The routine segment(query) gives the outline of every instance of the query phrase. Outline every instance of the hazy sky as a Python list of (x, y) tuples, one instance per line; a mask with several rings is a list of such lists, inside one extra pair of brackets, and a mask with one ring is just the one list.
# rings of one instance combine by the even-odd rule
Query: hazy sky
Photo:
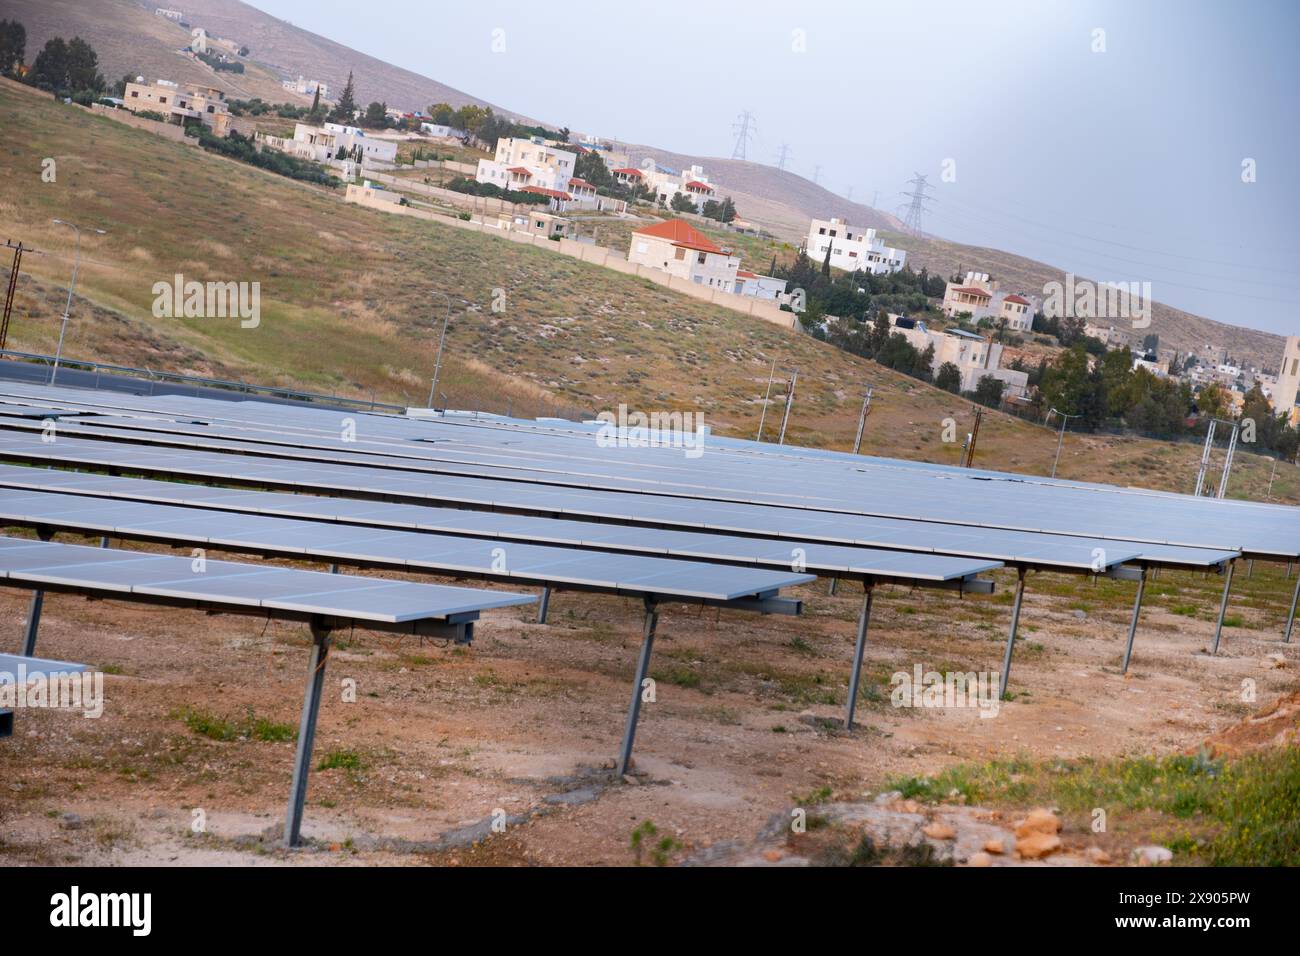
[[(900, 213), (906, 179), (923, 172), (935, 188), (925, 230), (947, 238), (1012, 250), (1098, 280), (1150, 280), (1156, 300), (1221, 320), (1287, 334), (1300, 334), (1300, 310), (1293, 295), (1300, 214), (1300, 64), (1300, 3), (1167, 0), (1073, 2), (968, 0), (678, 2), (636, 3), (580, 0), (558, 5), (483, 0), (453, 4), (390, 0), (345, 5), (306, 0), (251, 0), (261, 9), (347, 45), (557, 126), (707, 156), (731, 156), (737, 114), (748, 109), (758, 120), (747, 158), (774, 166), (781, 144), (789, 144), (788, 169), (819, 181), (832, 191)], [(1245, 159), (1255, 160), (1256, 182), (1242, 182)], [(496, 30), (504, 31), (504, 53), (492, 50)]]

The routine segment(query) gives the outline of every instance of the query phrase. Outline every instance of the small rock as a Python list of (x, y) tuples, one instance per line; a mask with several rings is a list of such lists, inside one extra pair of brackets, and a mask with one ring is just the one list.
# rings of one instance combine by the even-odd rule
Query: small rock
[(887, 805), (895, 802), (901, 800), (902, 796), (901, 791), (893, 790), (894, 791), (883, 792), (874, 798), (873, 803), (877, 805)]
[(984, 867), (988, 867), (992, 865), (992, 858), (988, 853), (982, 852), (977, 852), (970, 857), (967, 862), (967, 866), (980, 868)]
[(1086, 857), (1094, 864), (1103, 865), (1111, 863), (1111, 859), (1108, 853), (1099, 847), (1093, 846), (1089, 846), (1085, 852)]
[(909, 799), (898, 802), (897, 809), (901, 812), (915, 814), (921, 812), (921, 806), (917, 801)]
[(74, 830), (80, 830), (84, 825), (82, 819), (78, 814), (72, 813), (66, 813), (61, 817), (60, 825), (63, 829)]
[(1140, 866), (1156, 866), (1171, 862), (1173, 858), (1173, 851), (1161, 846), (1145, 846), (1136, 848), (1132, 852), (1133, 859)]
[(1282, 669), (1286, 667), (1287, 663), (1283, 654), (1279, 653), (1275, 653), (1266, 656), (1263, 662), (1265, 669)]
[(1034, 833), (1055, 834), (1061, 830), (1061, 822), (1051, 810), (1040, 808), (1036, 808), (1030, 812), (1026, 818), (1016, 825), (1015, 834), (1018, 839)]
[(1077, 619), (1082, 620), (1087, 618), (1087, 612), (1081, 609), (1077, 609), (1073, 611), (1073, 616)]
[(1037, 859), (1045, 857), (1061, 849), (1061, 839), (1056, 835), (1043, 832), (1031, 832), (1016, 840), (1016, 850), (1023, 859)]
[(634, 786), (638, 786), (639, 784), (637, 780), (630, 775), (626, 774), (621, 777), (623, 783), (627, 785)]
[(1005, 853), (1005, 846), (1004, 841), (997, 839), (991, 839), (986, 841), (983, 847), (983, 851), (988, 854), (999, 855)]
[(777, 849), (771, 849), (762, 854), (765, 861), (775, 863), (782, 859), (784, 855), (782, 851)]
[(933, 821), (922, 829), (923, 834), (931, 839), (938, 840), (951, 840), (956, 838), (956, 830), (951, 826), (940, 821)]

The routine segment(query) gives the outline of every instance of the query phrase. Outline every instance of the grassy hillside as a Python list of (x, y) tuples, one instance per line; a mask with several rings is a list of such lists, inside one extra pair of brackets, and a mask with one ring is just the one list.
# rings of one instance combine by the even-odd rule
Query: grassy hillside
[[(625, 402), (640, 409), (697, 409), (720, 433), (754, 435), (770, 364), (799, 369), (799, 390), (788, 438), (794, 442), (844, 448), (851, 444), (865, 385), (877, 387), (864, 452), (946, 462), (956, 461), (958, 448), (941, 440), (943, 419), (953, 417), (963, 433), (974, 417), (968, 402), (797, 333), (687, 298), (652, 284), (535, 248), (345, 204), (338, 193), (297, 183), (175, 143), (1, 83), (0, 110), (14, 132), (0, 146), (0, 176), (9, 186), (0, 199), (0, 236), (20, 238), (44, 253), (25, 257), (9, 347), (53, 352), (72, 251), (72, 233), (50, 222), (60, 216), (110, 233), (87, 237), (65, 354), (155, 368), (212, 374), (413, 403), (425, 401), (441, 310), (431, 292), (448, 293), (454, 311), (441, 387), (455, 405), (532, 414), (579, 408), (591, 412)], [(1194, 480), (1199, 448), (1125, 438), (1069, 436), (1060, 475), (1186, 490)], [(234, 319), (167, 319), (152, 316), (153, 285), (180, 272), (188, 279), (261, 283), (261, 325), (243, 330)], [(1043, 474), (1050, 469), (1055, 433), (991, 412), (982, 429), (977, 464)], [(1240, 454), (1232, 489), (1262, 499), (1272, 461)], [(1274, 496), (1300, 502), (1298, 469), (1281, 467)], [(40, 182), (42, 158), (57, 160), (57, 183)], [(766, 423), (772, 436), (779, 409)]]

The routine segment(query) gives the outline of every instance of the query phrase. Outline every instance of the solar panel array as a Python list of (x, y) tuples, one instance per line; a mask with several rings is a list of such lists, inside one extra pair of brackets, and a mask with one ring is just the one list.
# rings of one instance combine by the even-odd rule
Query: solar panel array
[[(1259, 557), (1292, 558), (1300, 556), (1300, 513), (1294, 508), (1190, 498), (1166, 494), (1139, 494), (1096, 486), (1063, 486), (1011, 480), (980, 480), (968, 474), (808, 461), (713, 451), (694, 461), (665, 448), (603, 448), (588, 434), (555, 436), (526, 429), (419, 421), (376, 415), (345, 416), (355, 425), (356, 437), (340, 438), (340, 413), (298, 408), (284, 415), (235, 403), (248, 421), (231, 425), (212, 415), (212, 424), (197, 426), (160, 419), (150, 422), (119, 419), (116, 426), (68, 422), (62, 434), (114, 435), (142, 442), (342, 464), (596, 491), (634, 492), (663, 498), (777, 506), (793, 510), (900, 518), (950, 524), (1241, 551)], [(220, 401), (188, 399), (182, 409), (136, 409), (135, 414), (197, 418)]]

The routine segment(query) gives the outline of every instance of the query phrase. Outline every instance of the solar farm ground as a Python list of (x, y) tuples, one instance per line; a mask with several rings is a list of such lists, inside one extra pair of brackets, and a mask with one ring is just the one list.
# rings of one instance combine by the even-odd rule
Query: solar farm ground
[[(631, 601), (562, 593), (553, 598), (549, 625), (537, 625), (528, 610), (488, 612), (469, 650), (357, 631), (340, 635), (329, 669), (305, 823), (312, 848), (288, 854), (275, 843), (288, 784), (309, 641), (304, 627), (47, 595), (39, 653), (92, 664), (107, 671), (104, 716), (25, 710), (0, 752), (0, 861), (6, 865), (67, 863), (332, 865), (910, 862), (968, 856), (970, 840), (1005, 831), (1032, 806), (1057, 808), (1065, 847), (1046, 862), (1086, 862), (1100, 850), (1118, 864), (1143, 845), (1170, 846), (1177, 862), (1276, 862), (1276, 854), (1296, 854), (1294, 788), (1300, 769), (1295, 748), (1272, 750), (1277, 734), (1248, 733), (1251, 714), (1296, 691), (1297, 646), (1279, 642), (1289, 589), (1280, 567), (1257, 564), (1252, 574), (1238, 573), (1221, 655), (1207, 656), (1221, 579), (1166, 571), (1150, 584), (1131, 673), (1118, 672), (1134, 585), (1053, 575), (1031, 576), (1008, 702), (990, 719), (969, 708), (894, 708), (889, 677), (897, 672), (997, 670), (1008, 616), (1010, 573), (998, 572), (999, 591), (988, 598), (881, 588), (873, 617), (857, 731), (840, 731), (859, 596), (848, 585), (829, 598), (823, 582), (800, 589), (808, 613), (796, 619), (666, 607), (653, 664), (657, 700), (644, 707), (633, 784), (612, 776), (640, 634), (640, 607)], [(0, 617), (16, 645), (28, 598), (24, 593), (0, 590)], [(897, 845), (863, 851), (863, 826), (892, 827)], [(1199, 750), (1208, 738), (1239, 741), (1228, 758)], [(958, 831), (956, 840), (916, 836), (935, 820)], [(789, 832), (794, 808), (806, 811), (807, 833)], [(1107, 810), (1106, 832), (1091, 830), (1096, 807)], [(348, 679), (356, 681), (356, 702), (341, 699)], [(904, 849), (910, 838), (933, 850)]]

